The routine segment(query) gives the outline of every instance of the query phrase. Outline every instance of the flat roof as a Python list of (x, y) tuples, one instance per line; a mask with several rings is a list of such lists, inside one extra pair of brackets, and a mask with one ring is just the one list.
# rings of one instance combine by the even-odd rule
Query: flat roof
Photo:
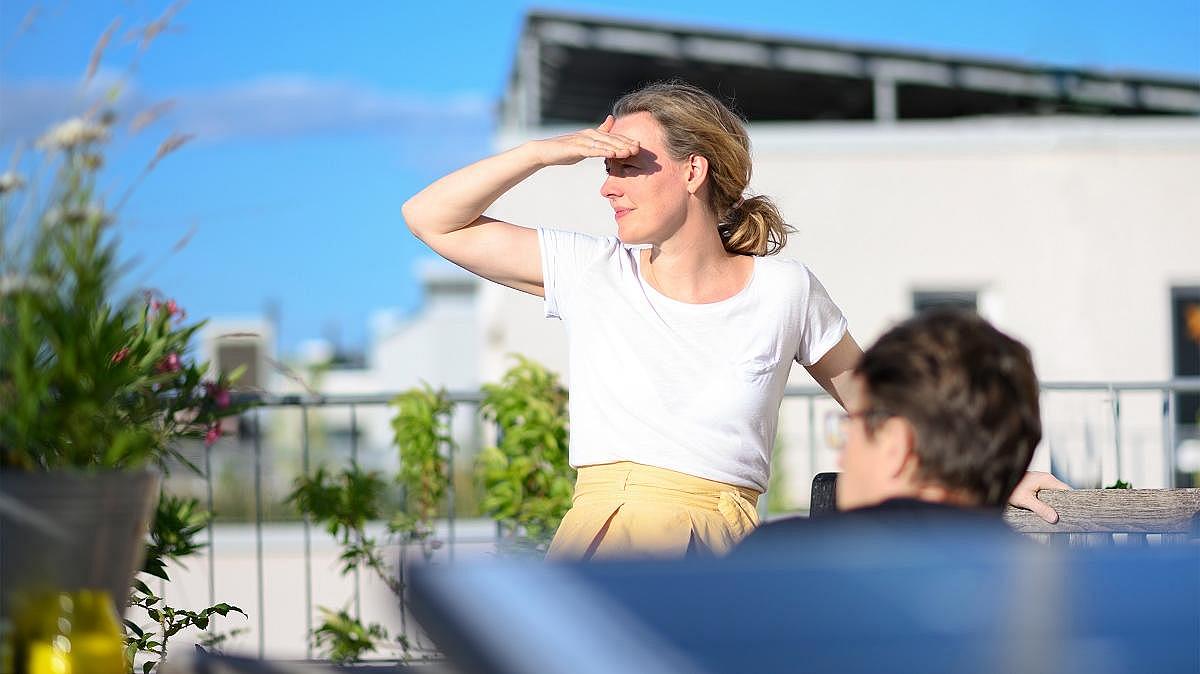
[(895, 48), (537, 10), (526, 15), (501, 113), (505, 125), (520, 127), (591, 122), (602, 117), (617, 97), (649, 82), (678, 78), (701, 86), (731, 104), (750, 121), (934, 119), (988, 115), (1200, 115), (1200, 80), (1177, 76), (1070, 68), (1013, 60)]

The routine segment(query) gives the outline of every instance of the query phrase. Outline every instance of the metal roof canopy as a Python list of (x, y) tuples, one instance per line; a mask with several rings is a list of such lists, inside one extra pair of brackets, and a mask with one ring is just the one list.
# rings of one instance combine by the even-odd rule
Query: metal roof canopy
[(1200, 79), (1062, 68), (1021, 62), (864, 46), (541, 11), (527, 14), (507, 94), (502, 104), (502, 118), (508, 126), (526, 127), (559, 123), (592, 123), (601, 118), (619, 96), (651, 81), (679, 78), (701, 86), (730, 103), (751, 121), (932, 119), (979, 115), (1200, 115)]

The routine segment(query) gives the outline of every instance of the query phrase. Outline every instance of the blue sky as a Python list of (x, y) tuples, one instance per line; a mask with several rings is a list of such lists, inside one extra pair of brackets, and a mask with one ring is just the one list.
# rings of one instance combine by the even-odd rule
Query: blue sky
[[(195, 2), (185, 5), (130, 70), (139, 46), (124, 39), (129, 31), (157, 18), (170, 3), (137, 1), (43, 2), (0, 0), (0, 149), (4, 155), (82, 105), (79, 84), (96, 40), (115, 17), (123, 20), (89, 93), (93, 96), (120, 82), (125, 119), (154, 102), (173, 100), (172, 112), (138, 135), (119, 134), (112, 145), (106, 182), (115, 198), (172, 131), (195, 133), (196, 139), (162, 162), (138, 189), (118, 224), (124, 253), (136, 262), (133, 278), (177, 298), (193, 316), (259, 315), (270, 300), (281, 307), (284, 352), (306, 339), (334, 334), (349, 349), (365, 344), (370, 312), (391, 306), (408, 313), (420, 307), (413, 262), (430, 254), (406, 232), (398, 211), (403, 200), (438, 175), (489, 151), (495, 106), (511, 67), (514, 47), (528, 3), (505, 0), (482, 2)], [(533, 6), (618, 17), (641, 18), (816, 38), (1004, 57), (1064, 65), (1200, 77), (1200, 0), (1109, 0), (910, 2), (860, 0), (851, 3), (674, 1), (653, 3), (614, 0), (607, 2), (544, 2)], [(187, 246), (173, 254), (174, 243), (191, 234)], [(19, 29), (36, 5), (31, 27)]]

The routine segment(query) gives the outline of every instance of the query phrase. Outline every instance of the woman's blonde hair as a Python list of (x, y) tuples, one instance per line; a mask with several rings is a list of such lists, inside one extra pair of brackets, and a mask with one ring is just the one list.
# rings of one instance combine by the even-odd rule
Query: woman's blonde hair
[(727, 252), (760, 256), (777, 253), (786, 243), (787, 234), (793, 230), (783, 220), (778, 208), (765, 196), (742, 197), (751, 177), (750, 141), (742, 119), (712, 95), (696, 86), (678, 81), (651, 84), (623, 96), (614, 103), (612, 114), (617, 117), (643, 112), (649, 113), (663, 129), (668, 151), (675, 161), (684, 161), (691, 155), (703, 156), (708, 162), (708, 205), (718, 219), (718, 227)]

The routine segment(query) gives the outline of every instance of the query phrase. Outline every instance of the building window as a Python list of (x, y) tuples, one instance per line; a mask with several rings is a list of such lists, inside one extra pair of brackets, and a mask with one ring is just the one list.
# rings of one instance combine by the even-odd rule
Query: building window
[(929, 309), (949, 307), (967, 309), (973, 311), (978, 311), (978, 292), (974, 290), (918, 290), (913, 292), (913, 313), (917, 314)]
[(261, 349), (257, 343), (230, 340), (219, 343), (216, 350), (215, 367), (220, 374), (228, 375), (239, 367), (246, 368), (235, 386), (241, 389), (253, 389), (262, 387), (258, 364)]
[[(1181, 287), (1172, 289), (1171, 305), (1172, 322), (1173, 360), (1174, 364), (1173, 373), (1175, 377), (1193, 377), (1200, 376), (1200, 287)], [(1196, 426), (1200, 412), (1200, 393), (1181, 393), (1177, 395), (1176, 422), (1182, 429), (1186, 428), (1196, 435)]]

